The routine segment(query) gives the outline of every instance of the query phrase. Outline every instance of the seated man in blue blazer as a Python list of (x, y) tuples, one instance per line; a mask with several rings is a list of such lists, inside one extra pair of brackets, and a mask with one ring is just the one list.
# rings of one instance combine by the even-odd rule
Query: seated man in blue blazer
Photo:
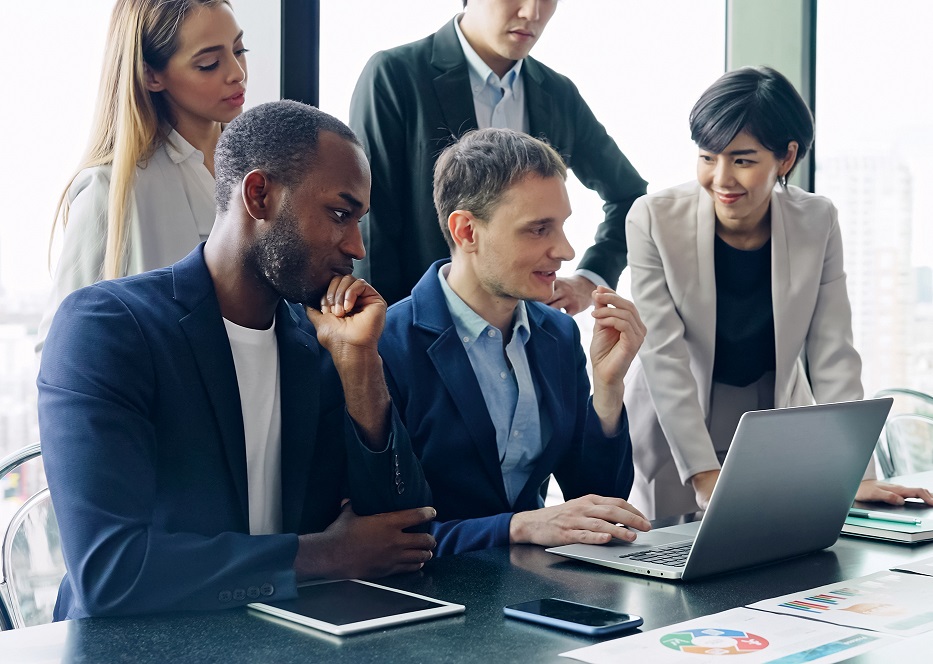
[(352, 261), (364, 253), (358, 222), (369, 205), (370, 171), (357, 139), (343, 123), (307, 105), (285, 101), (262, 105), (239, 116), (223, 131), (215, 156), (217, 215), (209, 240), (173, 266), (84, 288), (65, 299), (55, 317), (42, 355), (38, 386), (42, 451), (67, 569), (56, 604), (55, 619), (230, 607), (296, 597), (296, 583), (311, 577), (370, 577), (418, 569), (431, 557), (434, 540), (431, 534), (404, 532), (433, 518), (430, 495), (407, 434), (391, 404), (377, 348), (387, 305), (372, 287), (351, 277)]
[[(551, 298), (558, 268), (575, 255), (562, 229), (571, 212), (565, 185), (566, 169), (558, 154), (544, 142), (509, 129), (483, 129), (469, 133), (442, 153), (435, 168), (434, 196), (440, 224), (453, 258), (433, 263), (407, 298), (390, 307), (380, 347), (391, 395), (408, 430), (434, 496), (438, 517), (431, 527), (441, 555), (519, 542), (553, 545), (572, 543), (606, 543), (614, 537), (631, 541), (636, 535), (630, 528), (648, 530), (648, 521), (625, 501), (633, 482), (631, 446), (623, 404), (624, 376), (646, 333), (634, 305), (602, 285), (593, 292), (595, 327), (591, 349), (594, 385), (592, 399), (579, 332), (572, 318), (543, 304)], [(543, 508), (547, 480), (553, 472), (568, 502)]]

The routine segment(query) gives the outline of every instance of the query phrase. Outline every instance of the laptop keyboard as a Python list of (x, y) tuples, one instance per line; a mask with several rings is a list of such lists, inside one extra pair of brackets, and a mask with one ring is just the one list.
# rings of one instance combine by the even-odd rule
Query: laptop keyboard
[(626, 558), (632, 560), (662, 564), (675, 567), (680, 567), (684, 566), (692, 546), (694, 542), (687, 542), (682, 544), (639, 552), (620, 556), (620, 558)]

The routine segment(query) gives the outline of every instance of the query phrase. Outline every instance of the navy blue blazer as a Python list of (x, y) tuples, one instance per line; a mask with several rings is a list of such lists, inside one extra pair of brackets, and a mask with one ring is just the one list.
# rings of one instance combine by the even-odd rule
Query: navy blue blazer
[(540, 408), (549, 414), (550, 431), (542, 431), (546, 446), (514, 506), (508, 503), (500, 469), (495, 430), (472, 367), (454, 326), (436, 272), (447, 260), (434, 263), (415, 286), (411, 296), (390, 307), (380, 347), (389, 389), (432, 490), (437, 516), (431, 527), (438, 544), (436, 554), (441, 555), (509, 544), (509, 523), (514, 512), (537, 509), (549, 476), (554, 473), (566, 500), (591, 493), (626, 498), (632, 486), (634, 472), (627, 418), (624, 411), (620, 433), (611, 438), (605, 437), (589, 398), (590, 386), (578, 328), (570, 316), (539, 303), (526, 302), (531, 333), (526, 349), (539, 395)]
[[(300, 534), (324, 530), (339, 514), (341, 497), (350, 496), (356, 514), (370, 514), (430, 504), (430, 495), (406, 433), (394, 413), (389, 449), (373, 454), (360, 443), (346, 411), (336, 371), (300, 307), (281, 301), (275, 322), (280, 358), (282, 535), (249, 536), (246, 456), (240, 397), (231, 350), (201, 245), (174, 266), (85, 288), (70, 295), (58, 309), (44, 348), (39, 376), (39, 422), (45, 468), (59, 526), (67, 572), (59, 592), (56, 619), (194, 609), (218, 609), (263, 599), (282, 600), (297, 596), (293, 565)], [(405, 490), (395, 490), (396, 458)]]

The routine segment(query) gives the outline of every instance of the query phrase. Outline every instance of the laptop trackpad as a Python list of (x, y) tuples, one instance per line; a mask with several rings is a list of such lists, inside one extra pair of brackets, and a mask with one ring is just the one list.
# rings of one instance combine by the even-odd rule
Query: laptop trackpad
[(603, 547), (610, 547), (618, 551), (618, 555), (627, 555), (636, 553), (656, 547), (678, 543), (691, 541), (693, 537), (682, 533), (666, 532), (667, 528), (656, 531), (650, 531), (646, 533), (639, 532), (635, 542), (626, 542), (619, 540), (613, 540), (610, 544), (600, 545)]

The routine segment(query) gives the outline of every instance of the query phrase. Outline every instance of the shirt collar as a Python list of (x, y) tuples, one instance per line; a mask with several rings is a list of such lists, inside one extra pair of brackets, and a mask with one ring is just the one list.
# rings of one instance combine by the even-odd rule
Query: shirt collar
[(167, 154), (174, 164), (179, 164), (196, 154), (203, 163), (203, 154), (183, 138), (175, 129), (171, 129), (167, 134), (164, 146)]
[(468, 65), (473, 93), (477, 92), (490, 82), (490, 75), (492, 78), (491, 83), (496, 87), (506, 87), (512, 89), (520, 74), (523, 60), (518, 60), (508, 72), (500, 79), (475, 51), (469, 43), (462, 31), (459, 24), (463, 14), (459, 14), (454, 20), (455, 30)]
[[(492, 325), (473, 310), (457, 295), (449, 285), (446, 278), (451, 265), (447, 263), (438, 270), (438, 278), (451, 316), (465, 346), (469, 347), (489, 328), (495, 329)], [(530, 336), (530, 329), (525, 302), (520, 299), (513, 314), (512, 337), (519, 336), (524, 345)]]

